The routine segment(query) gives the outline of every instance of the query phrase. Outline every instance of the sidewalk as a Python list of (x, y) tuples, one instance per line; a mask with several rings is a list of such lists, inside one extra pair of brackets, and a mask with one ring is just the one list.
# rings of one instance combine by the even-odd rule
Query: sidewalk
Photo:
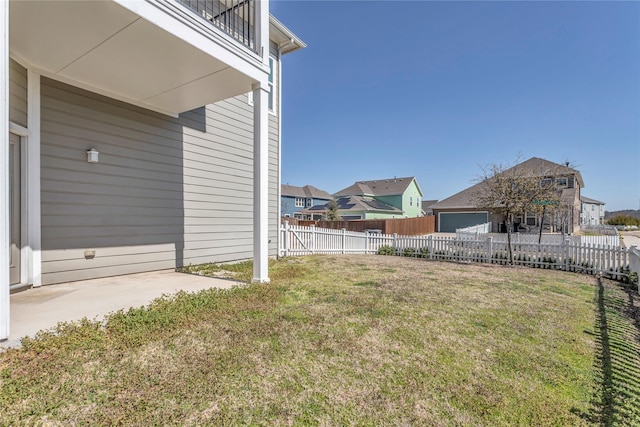
[(622, 241), (621, 245), (626, 248), (630, 248), (632, 246), (636, 246), (640, 251), (640, 231), (623, 231), (621, 233)]
[(109, 313), (123, 309), (148, 305), (153, 300), (165, 294), (174, 294), (181, 290), (195, 292), (210, 288), (229, 288), (243, 284), (231, 280), (178, 273), (172, 270), (159, 271), (51, 285), (34, 288), (11, 295), (10, 300), (10, 335), (8, 340), (0, 343), (0, 347), (8, 347), (19, 346), (20, 339), (25, 336), (34, 336), (39, 330), (52, 328), (59, 322), (76, 321), (85, 317), (91, 320), (101, 320)]

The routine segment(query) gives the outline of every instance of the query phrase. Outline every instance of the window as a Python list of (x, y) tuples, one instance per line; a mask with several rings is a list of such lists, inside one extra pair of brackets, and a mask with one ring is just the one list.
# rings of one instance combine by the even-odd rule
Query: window
[(410, 197), (410, 201), (409, 199), (410, 203), (410, 206), (413, 206), (413, 197)]
[(275, 62), (273, 57), (269, 57), (269, 69), (270, 69), (268, 81), (269, 83), (268, 106), (269, 111), (275, 112), (275, 89), (274, 82), (276, 77), (275, 74)]
[(568, 186), (568, 178), (566, 177), (559, 177), (561, 178), (556, 178), (556, 186), (562, 188), (567, 188)]
[(545, 178), (540, 181), (540, 186), (543, 187), (547, 187), (551, 185), (553, 181), (552, 180), (551, 178)]
[(295, 200), (295, 207), (304, 207), (305, 205), (305, 199), (301, 197), (296, 197)]
[(306, 205), (307, 207), (311, 207), (313, 205), (313, 201), (312, 198), (308, 198), (307, 201)]
[[(272, 114), (276, 114), (276, 99), (275, 88), (277, 63), (274, 57), (269, 57), (269, 71), (270, 69), (268, 80), (268, 97), (267, 101), (268, 109)], [(254, 105), (253, 91), (248, 93), (248, 97), (247, 101), (249, 105)]]

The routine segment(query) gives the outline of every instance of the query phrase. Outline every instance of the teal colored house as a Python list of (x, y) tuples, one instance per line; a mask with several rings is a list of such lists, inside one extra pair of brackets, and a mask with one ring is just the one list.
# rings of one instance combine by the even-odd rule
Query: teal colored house
[(408, 218), (422, 216), (422, 210), (421, 205), (423, 194), (415, 177), (385, 179), (368, 181), (359, 181), (333, 195), (337, 200), (348, 198), (369, 202), (367, 204), (375, 204), (376, 209), (362, 209), (361, 203), (354, 203), (352, 208), (350, 203), (344, 203), (339, 210), (339, 214), (343, 217), (350, 219)]

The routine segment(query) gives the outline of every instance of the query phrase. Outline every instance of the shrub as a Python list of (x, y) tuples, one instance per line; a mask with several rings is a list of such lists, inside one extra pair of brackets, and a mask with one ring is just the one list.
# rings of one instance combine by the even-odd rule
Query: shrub
[(395, 249), (392, 246), (386, 245), (382, 246), (381, 246), (378, 251), (378, 255), (395, 255), (396, 253)]
[(403, 252), (403, 256), (408, 257), (415, 257), (417, 252), (418, 251), (414, 248), (405, 248)]

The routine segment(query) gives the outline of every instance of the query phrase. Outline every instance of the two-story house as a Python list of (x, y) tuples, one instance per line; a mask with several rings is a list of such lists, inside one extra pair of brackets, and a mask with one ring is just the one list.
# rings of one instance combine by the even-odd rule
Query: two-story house
[[(544, 224), (548, 224), (552, 230), (556, 229), (571, 233), (579, 226), (580, 214), (580, 192), (584, 184), (580, 172), (566, 165), (554, 163), (544, 159), (533, 157), (503, 172), (510, 173), (512, 169), (517, 168), (519, 174), (539, 179), (541, 185), (545, 186), (550, 184), (555, 186), (559, 207), (545, 217)], [(482, 209), (478, 207), (478, 199), (487, 183), (480, 182), (432, 205), (431, 208), (436, 216), (436, 229), (440, 232), (453, 232), (457, 229), (490, 222), (494, 231), (503, 231), (507, 225), (516, 228), (531, 229), (539, 226), (543, 222), (541, 213), (536, 211), (524, 212), (516, 219), (516, 223), (505, 225), (501, 215), (489, 209)]]
[(605, 210), (605, 203), (600, 201), (583, 196), (581, 197), (580, 225), (600, 225), (604, 224)]
[(339, 206), (339, 215), (344, 218), (355, 219), (405, 218), (422, 216), (421, 204), (423, 193), (415, 177), (396, 178), (366, 181), (359, 181), (348, 187), (333, 194)]
[(254, 258), (253, 281), (268, 282), (268, 256), (277, 254), (282, 57), (306, 45), (269, 13), (269, 0), (107, 0), (103, 1), (0, 1), (0, 77), (0, 132), (5, 140), (0, 151), (0, 340), (9, 335), (9, 292), (25, 287), (163, 269), (208, 261), (220, 262)]
[(281, 217), (291, 217), (300, 219), (320, 219), (318, 215), (314, 218), (313, 215), (302, 213), (306, 208), (310, 208), (317, 205), (324, 205), (333, 198), (329, 193), (310, 185), (306, 185), (302, 187), (283, 184), (281, 186)]

